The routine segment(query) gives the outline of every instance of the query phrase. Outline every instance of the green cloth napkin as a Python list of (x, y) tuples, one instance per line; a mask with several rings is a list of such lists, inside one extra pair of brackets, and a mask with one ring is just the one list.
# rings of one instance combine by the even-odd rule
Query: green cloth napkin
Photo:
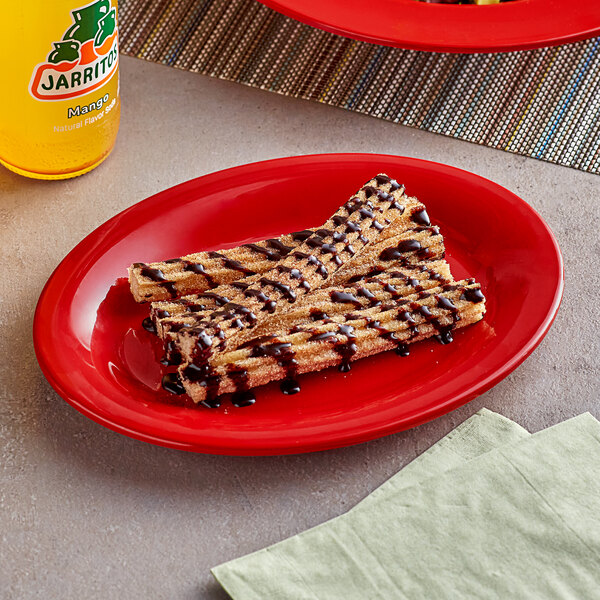
[(589, 413), (531, 436), (516, 424), (484, 410), (453, 432), (346, 514), (271, 547), (214, 568), (213, 575), (235, 600), (342, 600), (438, 598), (600, 598), (600, 479), (597, 466), (600, 462), (600, 425)]
[(528, 431), (508, 418), (484, 408), (464, 422), (414, 460), (356, 505), (355, 509), (378, 500), (381, 496), (418, 483), (430, 477), (447, 471), (499, 446), (521, 440), (530, 436)]

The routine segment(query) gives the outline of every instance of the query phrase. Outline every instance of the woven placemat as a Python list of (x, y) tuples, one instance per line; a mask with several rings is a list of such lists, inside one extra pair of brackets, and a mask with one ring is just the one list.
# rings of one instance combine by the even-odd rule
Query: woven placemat
[(309, 99), (445, 135), (595, 173), (600, 172), (600, 38), (555, 48), (499, 54), (462, 55), (429, 53), (392, 48), (355, 41), (301, 24), (266, 7), (254, 0), (120, 0), (120, 41), (122, 53), (187, 70), (241, 83), (290, 96)]

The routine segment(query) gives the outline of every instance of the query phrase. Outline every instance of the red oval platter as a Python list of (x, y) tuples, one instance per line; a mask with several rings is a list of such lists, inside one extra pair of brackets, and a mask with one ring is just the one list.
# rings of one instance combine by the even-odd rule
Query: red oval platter
[[(473, 399), (511, 372), (533, 351), (550, 327), (561, 300), (563, 285), (562, 259), (554, 236), (539, 215), (520, 198), (489, 180), (452, 167), (411, 158), (364, 154), (335, 154), (285, 158), (246, 165), (207, 175), (168, 189), (125, 210), (95, 230), (68, 254), (51, 276), (40, 297), (34, 321), (34, 340), (37, 358), (48, 381), (63, 398), (83, 414), (116, 431), (144, 441), (186, 450), (220, 454), (256, 455), (307, 452), (353, 444), (403, 430), (435, 418)], [(414, 345), (408, 358), (390, 352), (357, 362), (347, 375), (333, 369), (301, 377), (302, 392), (284, 397), (276, 384), (257, 389), (257, 404), (237, 409), (226, 401), (217, 410), (200, 407), (160, 389), (159, 340), (140, 326), (149, 306), (134, 303), (126, 280), (127, 266), (136, 261), (150, 262), (202, 250), (222, 248), (320, 224), (366, 181), (380, 171), (388, 173), (426, 204), (433, 223), (439, 225), (445, 237), (448, 258), (455, 277), (473, 276), (480, 282), (487, 298), (487, 314), (483, 322), (456, 332), (455, 341), (446, 347), (432, 341)]]
[(431, 4), (414, 0), (326, 0), (260, 0), (263, 4), (299, 21), (343, 36), (378, 44), (425, 51), (470, 53), (475, 52), (494, 52), (537, 48), (581, 40), (600, 34), (600, 1), (545, 0), (517, 0), (494, 5)]

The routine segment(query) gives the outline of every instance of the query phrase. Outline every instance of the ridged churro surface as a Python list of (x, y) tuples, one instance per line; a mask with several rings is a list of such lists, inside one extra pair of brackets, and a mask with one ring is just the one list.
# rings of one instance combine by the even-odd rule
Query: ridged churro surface
[[(406, 197), (402, 187), (385, 175), (378, 175), (364, 186), (352, 197), (319, 229), (298, 248), (280, 261), (273, 269), (262, 275), (255, 275), (244, 281), (221, 287), (229, 302), (189, 329), (182, 330), (179, 335), (195, 338), (194, 361), (207, 361), (215, 350), (223, 350), (230, 338), (234, 338), (240, 331), (257, 327), (264, 321), (284, 312), (289, 306), (308, 293), (326, 285), (335, 273), (367, 245), (379, 239), (386, 226), (385, 222), (392, 220), (403, 221), (408, 228), (412, 207), (419, 205), (415, 199)], [(182, 345), (181, 354), (186, 356)]]
[(358, 309), (318, 321), (299, 324), (286, 331), (276, 331), (248, 340), (234, 351), (217, 354), (210, 365), (186, 363), (178, 369), (187, 393), (196, 402), (216, 403), (222, 393), (245, 391), (277, 379), (295, 383), (297, 375), (338, 365), (342, 371), (348, 370), (351, 362), (386, 350), (395, 349), (402, 353), (407, 351), (407, 345), (437, 335), (443, 344), (452, 341), (452, 331), (479, 321), (485, 313), (485, 301), (478, 284), (465, 280), (425, 291), (381, 306)]
[[(424, 256), (433, 259), (444, 257), (444, 248), (443, 239), (437, 227), (424, 227), (420, 226), (393, 237), (383, 242), (367, 246), (358, 256), (352, 257), (331, 279), (331, 285), (343, 286), (352, 284), (367, 277), (390, 272), (395, 273), (413, 271), (424, 271), (428, 262), (420, 260)], [(150, 313), (159, 335), (163, 337), (167, 330), (184, 326), (191, 326), (195, 323), (208, 319), (211, 312), (228, 303), (232, 299), (225, 296), (231, 291), (229, 287), (221, 286), (208, 292), (186, 296), (181, 299), (168, 302), (157, 302), (152, 304)], [(235, 287), (246, 285), (249, 280), (242, 280), (231, 285)], [(300, 299), (288, 308), (288, 310), (304, 300)], [(437, 262), (434, 267), (439, 268), (442, 263)], [(318, 307), (318, 301), (314, 299), (313, 304)], [(444, 277), (449, 280), (450, 274), (446, 273)], [(446, 271), (448, 271), (447, 263), (443, 263)], [(311, 299), (314, 294), (307, 294)]]
[(167, 374), (167, 389), (176, 393), (186, 392), (196, 403), (218, 407), (222, 394), (233, 393), (232, 401), (237, 407), (254, 402), (252, 388), (280, 379), (283, 393), (299, 392), (298, 375), (335, 366), (345, 372), (355, 360), (392, 349), (407, 355), (409, 344), (434, 336), (444, 345), (452, 341), (452, 331), (477, 322), (485, 315), (485, 298), (474, 279), (454, 281), (445, 257), (444, 240), (438, 228), (431, 225), (425, 206), (416, 199), (405, 195), (403, 187), (383, 173), (368, 182), (320, 227), (218, 252), (203, 252), (152, 264), (135, 263), (130, 269), (130, 288), (137, 301), (152, 301), (147, 327), (153, 327), (165, 343), (165, 364), (177, 365), (177, 373)]
[[(153, 302), (204, 291), (256, 274), (264, 273), (272, 269), (274, 263), (280, 260), (296, 249), (320, 228), (314, 228), (286, 234), (282, 236), (223, 250), (199, 252), (177, 258), (151, 263), (135, 263), (129, 267), (129, 280), (132, 293), (137, 302)], [(429, 218), (423, 204), (414, 204), (411, 210), (411, 216), (414, 222), (423, 225), (429, 225)], [(396, 235), (404, 230), (404, 222), (392, 220), (381, 235), (382, 239)]]

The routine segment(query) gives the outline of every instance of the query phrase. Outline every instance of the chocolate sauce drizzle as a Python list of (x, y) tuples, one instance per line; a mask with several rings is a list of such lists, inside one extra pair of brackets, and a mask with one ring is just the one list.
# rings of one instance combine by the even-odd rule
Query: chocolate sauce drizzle
[(313, 235), (314, 232), (311, 230), (301, 230), (303, 231), (294, 232), (290, 235), (294, 241), (303, 242)]
[(172, 298), (177, 297), (177, 292), (174, 283), (167, 280), (163, 272), (159, 269), (150, 267), (144, 263), (134, 263), (134, 267), (140, 268), (140, 274), (156, 283), (161, 287), (168, 291)]
[(344, 303), (353, 304), (357, 308), (362, 308), (362, 303), (352, 294), (347, 292), (335, 291), (331, 291), (330, 296), (331, 300), (336, 303)]
[(356, 197), (349, 199), (343, 206), (344, 209), (349, 213), (351, 213), (357, 210), (362, 206), (364, 205), (364, 203), (360, 198)]
[(249, 243), (242, 246), (243, 247), (250, 249), (257, 253), (264, 255), (269, 261), (274, 261), (281, 260), (282, 256), (281, 252), (270, 250), (254, 243)]
[(176, 395), (180, 395), (185, 394), (185, 389), (182, 383), (178, 373), (166, 373), (162, 378), (161, 384), (164, 389), (172, 394)]
[(343, 325), (339, 325), (338, 332), (346, 337), (346, 341), (342, 342), (337, 342), (334, 346), (335, 351), (339, 354), (342, 360), (338, 368), (342, 372), (349, 372), (351, 368), (350, 362), (352, 358), (357, 351), (357, 347), (355, 343), (356, 336), (354, 334), (354, 327), (344, 324)]
[(417, 224), (424, 226), (432, 226), (427, 212), (425, 208), (420, 209), (416, 208), (411, 214), (411, 220)]
[(279, 291), (288, 302), (295, 302), (296, 298), (297, 298), (296, 293), (292, 290), (291, 286), (282, 283), (278, 281), (273, 280), (263, 277), (259, 280), (262, 285), (267, 285)]
[[(380, 201), (386, 201), (390, 202), (390, 207), (400, 210), (400, 214), (404, 214), (405, 207), (402, 205), (389, 193), (371, 186), (367, 186), (363, 188), (363, 189), (367, 198), (369, 198), (376, 195)], [(395, 182), (395, 186), (391, 186), (390, 192), (397, 190), (401, 187)]]
[(204, 298), (213, 300), (219, 306), (223, 306), (229, 303), (231, 301), (227, 297), (217, 294), (213, 292), (203, 292), (197, 295), (200, 298)]
[(435, 325), (439, 332), (435, 337), (441, 344), (447, 344), (453, 341), (452, 331), (460, 317), (458, 313), (458, 310), (454, 304), (449, 299), (442, 296), (436, 296), (437, 304), (439, 307), (450, 312), (453, 320), (451, 325), (447, 326), (441, 326), (438, 320)]
[(257, 299), (258, 301), (263, 302), (264, 306), (261, 310), (271, 313), (275, 312), (276, 305), (276, 301), (271, 299), (261, 290), (251, 289), (247, 289), (243, 294), (247, 297), (252, 297)]
[[(292, 246), (288, 246), (284, 244), (278, 239), (273, 238), (266, 240), (267, 245), (275, 249), (283, 256), (289, 254), (293, 248)], [(294, 240), (293, 234), (292, 237)]]
[(485, 297), (479, 288), (468, 288), (463, 291), (462, 297), (468, 301), (476, 304), (485, 300)]
[(317, 332), (312, 334), (308, 341), (332, 341), (337, 342), (338, 338), (335, 331), (328, 331), (320, 333)]
[(296, 258), (302, 259), (306, 259), (308, 263), (316, 267), (316, 272), (322, 276), (325, 280), (329, 274), (326, 268), (323, 264), (318, 258), (311, 254), (310, 255), (299, 251), (297, 251), (292, 255)]
[(364, 192), (367, 199), (371, 197), (372, 196), (377, 194), (379, 190), (376, 188), (372, 186), (366, 185), (368, 186), (363, 187), (363, 192)]
[(228, 258), (224, 258), (223, 263), (225, 267), (242, 273), (247, 276), (255, 275), (256, 272), (248, 268), (243, 265), (238, 261)]
[(228, 377), (235, 383), (236, 390), (232, 395), (231, 400), (232, 404), (237, 407), (243, 407), (252, 405), (256, 402), (256, 398), (254, 392), (250, 391), (249, 379), (247, 370), (245, 369), (236, 368), (235, 365), (230, 365), (228, 372)]
[[(426, 305), (420, 305), (415, 302), (410, 303), (410, 307), (415, 313), (419, 314), (423, 317), (425, 322), (430, 323), (438, 333), (434, 335), (435, 339), (442, 344), (448, 344), (453, 341), (452, 332), (460, 318), (458, 310), (451, 300), (443, 296), (435, 295), (437, 306), (442, 309), (450, 312), (452, 319), (452, 323), (448, 325), (442, 325), (439, 319), (434, 316)], [(431, 294), (424, 292), (420, 292), (419, 297), (422, 298), (430, 297)], [(413, 337), (418, 334), (418, 329), (415, 325), (411, 337)]]
[(375, 177), (375, 179), (378, 185), (384, 185), (391, 182), (391, 178), (389, 176), (382, 174), (380, 174)]
[(353, 276), (347, 281), (350, 283), (355, 283), (362, 280), (366, 279), (371, 278), (382, 273), (387, 270), (383, 267), (379, 266), (375, 266), (366, 273), (362, 275)]
[(379, 258), (385, 261), (395, 260), (403, 258), (403, 254), (410, 252), (415, 252), (422, 249), (421, 243), (415, 239), (408, 239), (400, 242), (397, 246), (393, 247), (387, 248), (380, 253)]
[(371, 307), (380, 305), (381, 303), (375, 296), (371, 291), (364, 287), (362, 287), (357, 289), (357, 294), (367, 299), (368, 302)]
[[(386, 261), (403, 259), (406, 262), (407, 257), (401, 256), (405, 253), (416, 253), (418, 260), (426, 260), (432, 257), (433, 253), (429, 247), (422, 245), (417, 239), (408, 239), (400, 242), (397, 246), (393, 247), (387, 248), (380, 253), (379, 258)], [(432, 237), (440, 235), (438, 226), (420, 226), (412, 230), (415, 232), (429, 231)]]
[[(182, 356), (178, 349), (174, 340), (168, 340), (165, 345), (165, 352), (163, 357), (160, 362), (166, 366), (176, 366), (181, 364), (182, 360)], [(175, 329), (170, 329), (173, 331)]]
[(299, 286), (310, 292), (311, 287), (309, 283), (305, 279), (302, 273), (299, 269), (290, 267), (283, 265), (281, 265), (277, 268), (280, 273), (287, 273), (291, 279), (299, 279)]
[(400, 356), (405, 357), (409, 356), (410, 352), (409, 347), (406, 343), (400, 342), (399, 342), (395, 350), (396, 354)]
[[(224, 267), (244, 274), (248, 276), (256, 274), (254, 271), (246, 267), (239, 262), (224, 255), (218, 252), (212, 251), (207, 253), (210, 258), (221, 260)], [(204, 271), (197, 271), (204, 275), (210, 288), (218, 287), (217, 285), (211, 277)]]
[(407, 348), (406, 345), (398, 341), (396, 337), (394, 332), (389, 331), (387, 328), (383, 327), (379, 321), (374, 319), (368, 318), (366, 322), (367, 327), (373, 329), (377, 331), (378, 335), (387, 341), (398, 342), (397, 351), (401, 346)]
[[(342, 372), (347, 372), (351, 370), (350, 361), (357, 351), (357, 347), (355, 343), (356, 337), (354, 333), (354, 329), (351, 325), (343, 324), (338, 324), (338, 331), (313, 332), (307, 341), (324, 342), (332, 343), (335, 351), (342, 358), (338, 369)], [(340, 339), (340, 335), (346, 339)]]
[[(360, 225), (357, 223), (353, 221), (348, 221), (346, 225), (345, 233), (355, 233), (361, 230)], [(360, 234), (357, 238), (363, 243), (367, 243), (367, 239), (364, 235)]]
[(280, 388), (282, 392), (287, 395), (292, 395), (297, 393), (301, 391), (300, 384), (294, 379), (284, 379), (280, 384)]
[(406, 310), (402, 309), (397, 313), (396, 318), (398, 320), (407, 323), (410, 334), (410, 339), (412, 339), (418, 335), (419, 331), (416, 322), (413, 318), (411, 313)]
[(383, 174), (375, 176), (376, 183), (381, 186), (390, 183), (390, 193), (404, 187), (405, 186), (401, 185), (395, 180)]
[(256, 337), (245, 342), (240, 344), (239, 348), (247, 348), (255, 346), (265, 344), (263, 343), (269, 342), (277, 338), (272, 334), (267, 334), (265, 335)]
[(307, 245), (315, 248), (319, 248), (322, 253), (331, 254), (336, 265), (341, 266), (342, 261), (334, 244), (330, 244), (325, 242), (323, 238), (317, 235), (312, 236), (314, 237), (309, 238), (306, 242)]
[(192, 325), (192, 323), (183, 321), (168, 321), (163, 325), (166, 325), (167, 329), (172, 332), (178, 332), (185, 328), (190, 328)]
[(200, 263), (193, 263), (185, 260), (183, 269), (184, 271), (191, 272), (198, 275), (202, 275), (205, 279), (208, 287), (213, 288), (217, 286), (217, 285), (212, 276), (206, 272), (204, 265)]
[(212, 368), (207, 364), (198, 365), (194, 363), (190, 363), (183, 371), (184, 377), (193, 383), (197, 383), (206, 388), (206, 395), (205, 400), (200, 403), (210, 408), (218, 407), (221, 403), (221, 399), (218, 393), (221, 380), (220, 376), (214, 373)]
[(232, 395), (231, 400), (232, 404), (236, 407), (244, 407), (252, 405), (256, 402), (256, 398), (254, 392), (250, 390), (245, 390), (247, 391), (236, 392)]
[(142, 322), (142, 327), (147, 331), (155, 335), (157, 334), (157, 332), (156, 327), (154, 322), (150, 317), (146, 317)]
[(251, 353), (251, 357), (271, 357), (276, 359), (278, 365), (284, 369), (285, 376), (283, 380), (280, 384), (280, 388), (283, 393), (289, 395), (294, 394), (300, 391), (300, 386), (296, 379), (298, 371), (298, 364), (295, 358), (296, 354), (290, 342), (274, 342), (266, 344), (260, 343), (261, 338), (257, 338), (253, 341)]
[[(223, 317), (226, 319), (230, 319), (234, 322), (234, 326), (242, 328), (245, 326), (241, 319), (242, 319), (250, 326), (255, 325), (258, 319), (254, 313), (250, 308), (234, 302), (229, 302), (220, 310), (213, 313), (214, 317)], [(220, 333), (224, 338), (224, 333), (217, 324)], [(244, 293), (246, 294), (251, 291), (248, 290)]]
[(194, 263), (187, 261), (185, 261), (183, 269), (185, 271), (191, 272), (195, 274), (207, 275), (204, 267), (201, 263)]
[(314, 309), (314, 308), (310, 310), (310, 319), (313, 321), (329, 319), (329, 316), (323, 311), (319, 309)]

